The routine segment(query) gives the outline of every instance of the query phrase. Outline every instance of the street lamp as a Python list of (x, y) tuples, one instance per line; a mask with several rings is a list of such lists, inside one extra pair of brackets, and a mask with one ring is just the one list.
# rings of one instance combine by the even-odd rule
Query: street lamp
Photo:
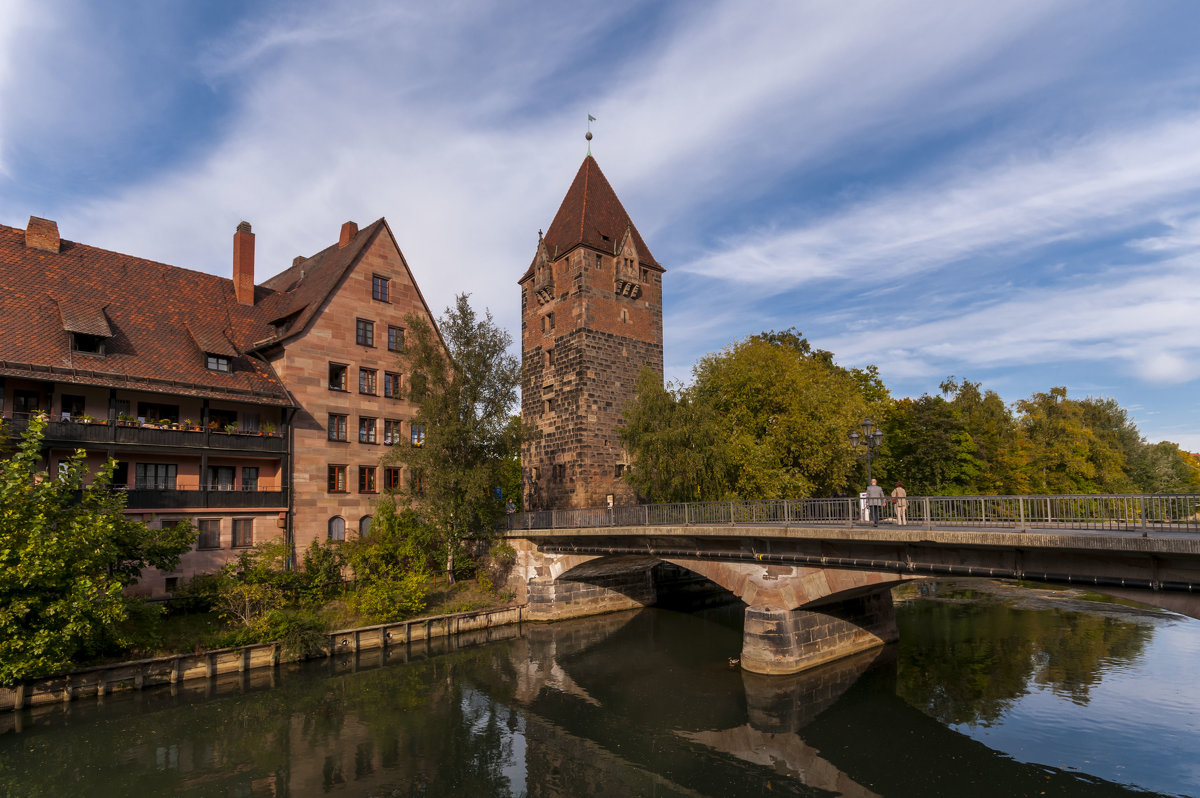
[(871, 463), (876, 449), (880, 448), (884, 436), (882, 432), (868, 417), (861, 422), (862, 435), (856, 430), (851, 432), (848, 436), (856, 453), (860, 443), (865, 443), (869, 485), (872, 477)]

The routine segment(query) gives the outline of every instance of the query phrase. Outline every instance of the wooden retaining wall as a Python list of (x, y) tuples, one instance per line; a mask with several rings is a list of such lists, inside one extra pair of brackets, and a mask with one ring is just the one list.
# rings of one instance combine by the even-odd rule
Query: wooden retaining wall
[[(190, 680), (215, 678), (280, 665), (280, 643), (271, 642), (239, 647), (91, 667), (60, 676), (30, 681), (13, 687), (0, 687), (0, 712), (70, 702), (79, 698), (102, 697), (113, 693), (165, 685), (176, 685)], [(324, 655), (328, 657), (404, 645), (522, 622), (524, 606), (431, 617), (332, 632)]]

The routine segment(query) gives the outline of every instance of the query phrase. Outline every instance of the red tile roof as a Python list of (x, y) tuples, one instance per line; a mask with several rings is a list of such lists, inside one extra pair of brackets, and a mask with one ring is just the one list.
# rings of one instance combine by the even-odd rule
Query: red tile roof
[[(556, 260), (581, 245), (612, 254), (620, 244), (627, 230), (631, 233), (641, 263), (662, 270), (661, 266), (655, 260), (594, 158), (589, 154), (582, 163), (555, 216), (543, 238), (550, 258)], [(533, 272), (532, 263), (519, 282), (529, 279)]]
[[(288, 334), (298, 333), (319, 308), (377, 229), (387, 224), (382, 219), (359, 233), (345, 248), (332, 247), (255, 288), (255, 305), (237, 303), (232, 280), (63, 240), (58, 252), (28, 248), (24, 230), (0, 225), (0, 374), (75, 383), (131, 388), (166, 393), (236, 399), (280, 405), (292, 404), (287, 390), (270, 366), (252, 353), (257, 342), (281, 340), (272, 322), (295, 312), (300, 314)], [(106, 335), (103, 356), (72, 351), (70, 331)], [(234, 357), (230, 374), (207, 370), (204, 352)]]

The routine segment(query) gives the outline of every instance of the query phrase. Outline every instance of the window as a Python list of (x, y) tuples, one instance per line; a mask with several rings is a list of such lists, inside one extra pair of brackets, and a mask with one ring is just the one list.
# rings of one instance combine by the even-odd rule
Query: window
[(384, 470), (384, 488), (387, 490), (395, 490), (401, 488), (401, 469), (397, 467), (386, 467)]
[(73, 332), (70, 334), (72, 351), (78, 353), (103, 355), (105, 338), (101, 336), (83, 333)]
[(388, 332), (387, 347), (389, 351), (398, 352), (402, 349), (404, 342), (404, 328), (388, 325)]
[(359, 373), (359, 393), (364, 394), (375, 395), (377, 392), (377, 369), (372, 369), (360, 368)]
[(360, 417), (358, 437), (359, 442), (373, 444), (377, 443), (376, 430), (376, 418)]
[(373, 275), (372, 280), (372, 299), (384, 302), (389, 302), (389, 292), (390, 282), (389, 278), (377, 275)]
[(348, 367), (343, 364), (329, 363), (329, 390), (347, 391), (347, 379)]
[(217, 409), (211, 409), (208, 416), (210, 428), (223, 429), (227, 426), (232, 425), (237, 426), (238, 420), (238, 416), (237, 411)]
[(230, 491), (234, 490), (235, 484), (235, 468), (232, 466), (208, 466), (208, 476), (207, 490)]
[(410, 487), (413, 493), (419, 495), (423, 495), (425, 491), (423, 472), (419, 470), (415, 470), (411, 472), (410, 479)]
[(363, 346), (374, 347), (374, 322), (362, 319), (356, 319), (356, 343)]
[(64, 394), (61, 398), (61, 415), (63, 420), (77, 419), (85, 414), (85, 400), (83, 396), (69, 395)]
[(234, 548), (246, 548), (253, 545), (253, 519), (249, 518), (239, 518), (233, 520), (233, 529), (231, 546)]
[(141, 420), (152, 423), (157, 423), (163, 420), (173, 423), (177, 423), (179, 419), (179, 406), (146, 402), (138, 402), (138, 416)]
[(555, 323), (554, 312), (552, 311), (542, 317), (542, 330), (544, 334), (548, 333), (555, 329)]
[(361, 517), (359, 524), (359, 535), (361, 538), (365, 538), (369, 536), (372, 518), (368, 515)]
[(550, 413), (554, 412), (555, 408), (555, 402), (554, 398), (548, 398), (544, 400), (545, 413)]
[(329, 414), (328, 423), (328, 439), (334, 441), (347, 441), (347, 430), (348, 416), (341, 414)]
[(333, 516), (328, 523), (328, 539), (332, 541), (345, 541), (345, 521), (339, 516)]
[(614, 468), (614, 478), (621, 478), (625, 468), (624, 464), (616, 464)]
[(197, 544), (198, 549), (215, 549), (220, 547), (220, 521), (217, 519), (200, 519), (198, 523), (199, 534)]
[(422, 446), (425, 440), (426, 426), (425, 424), (410, 424), (410, 439), (413, 446)]
[(641, 268), (641, 283), (649, 283), (649, 270), (646, 268)]
[(401, 439), (401, 424), (400, 420), (384, 419), (384, 430), (383, 445), (393, 445), (399, 443)]
[(359, 493), (373, 493), (377, 492), (376, 480), (377, 474), (377, 469), (373, 466), (359, 466)]
[(347, 492), (347, 486), (346, 482), (347, 474), (347, 466), (343, 465), (330, 465), (328, 468), (328, 482), (327, 491), (333, 493), (343, 493)]
[(243, 491), (258, 491), (259, 467), (254, 467), (244, 466), (242, 469), (242, 484), (241, 486)]
[(137, 463), (135, 469), (136, 489), (149, 490), (176, 490), (177, 464)]
[(595, 254), (595, 269), (600, 269), (602, 265), (602, 256), (599, 254)]
[(206, 368), (209, 370), (228, 373), (231, 370), (229, 357), (210, 353), (206, 353)]
[(385, 372), (384, 377), (384, 397), (391, 398), (397, 399), (401, 398), (401, 375), (397, 373)]
[(553, 464), (553, 479), (556, 481), (562, 481), (565, 477), (565, 464), (561, 463)]

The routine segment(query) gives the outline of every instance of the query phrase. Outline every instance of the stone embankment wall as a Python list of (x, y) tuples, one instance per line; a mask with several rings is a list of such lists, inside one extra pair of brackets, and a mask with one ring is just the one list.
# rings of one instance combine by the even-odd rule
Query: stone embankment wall
[[(117, 692), (167, 685), (274, 667), (280, 663), (280, 643), (272, 642), (248, 646), (97, 666), (54, 677), (32, 681), (8, 688), (0, 687), (0, 711), (20, 709), (69, 702), (79, 698), (101, 697)], [(325, 656), (402, 646), (413, 642), (457, 635), (493, 627), (520, 623), (525, 617), (524, 605), (504, 608), (432, 617), (334, 632), (330, 633)]]

